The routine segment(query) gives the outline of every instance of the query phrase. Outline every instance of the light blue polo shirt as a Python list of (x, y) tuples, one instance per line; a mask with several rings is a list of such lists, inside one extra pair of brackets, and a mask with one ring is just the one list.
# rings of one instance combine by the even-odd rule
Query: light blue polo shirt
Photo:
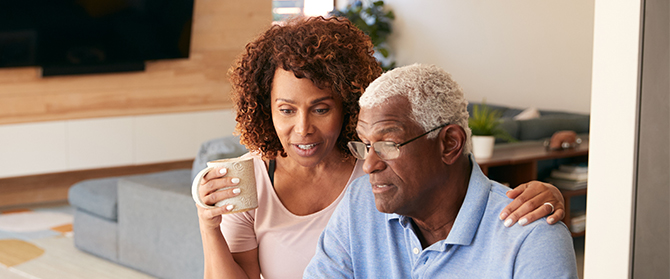
[(409, 217), (392, 214), (381, 213), (376, 209), (368, 174), (353, 182), (320, 237), (316, 253), (304, 273), (304, 278), (538, 278), (578, 278), (574, 250), (571, 236), (565, 224), (547, 225), (545, 218), (521, 227), (518, 223), (507, 229), (497, 216), (511, 200), (504, 194), (509, 188), (488, 179), (473, 160), (473, 168), (464, 202), (446, 240), (439, 241), (424, 250), (414, 232)]

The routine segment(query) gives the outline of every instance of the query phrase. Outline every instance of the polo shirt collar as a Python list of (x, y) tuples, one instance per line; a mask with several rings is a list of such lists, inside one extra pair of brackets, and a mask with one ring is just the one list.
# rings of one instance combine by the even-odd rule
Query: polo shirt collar
[[(437, 243), (443, 242), (443, 245), (449, 244), (466, 245), (470, 245), (475, 235), (485, 211), (491, 188), (490, 180), (484, 175), (479, 166), (475, 161), (472, 154), (469, 154), (469, 158), (472, 164), (472, 169), (466, 194), (463, 204), (460, 209), (450, 232), (446, 240), (441, 241)], [(404, 216), (393, 213), (394, 214), (386, 214), (388, 220), (398, 220), (403, 227), (408, 228), (411, 226), (409, 217)]]
[(472, 164), (472, 169), (468, 187), (465, 198), (450, 232), (447, 238), (444, 242), (447, 244), (470, 245), (475, 235), (483, 217), (489, 197), (492, 186), (490, 180), (484, 175), (479, 166), (475, 161), (471, 153), (469, 157)]

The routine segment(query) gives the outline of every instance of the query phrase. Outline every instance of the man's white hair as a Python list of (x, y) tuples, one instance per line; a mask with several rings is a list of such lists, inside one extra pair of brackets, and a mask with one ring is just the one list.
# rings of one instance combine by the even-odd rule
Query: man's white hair
[[(471, 131), (468, 125), (468, 119), (467, 102), (464, 97), (461, 87), (454, 81), (449, 73), (434, 65), (413, 64), (395, 69), (385, 73), (371, 83), (360, 98), (359, 103), (361, 108), (371, 108), (382, 104), (391, 98), (397, 96), (406, 97), (409, 101), (411, 108), (410, 118), (415, 121), (427, 131), (445, 123), (457, 124), (466, 131), (466, 142), (462, 154), (468, 154), (472, 151), (471, 136)], [(438, 135), (437, 130), (427, 136), (433, 138)]]

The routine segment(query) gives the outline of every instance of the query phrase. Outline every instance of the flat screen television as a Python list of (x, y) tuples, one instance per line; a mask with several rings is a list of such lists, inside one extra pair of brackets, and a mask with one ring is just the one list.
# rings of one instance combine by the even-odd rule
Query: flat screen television
[(180, 59), (189, 58), (191, 30), (194, 0), (0, 0), (0, 67), (41, 66), (43, 76), (135, 71), (144, 71), (144, 61), (167, 59)]

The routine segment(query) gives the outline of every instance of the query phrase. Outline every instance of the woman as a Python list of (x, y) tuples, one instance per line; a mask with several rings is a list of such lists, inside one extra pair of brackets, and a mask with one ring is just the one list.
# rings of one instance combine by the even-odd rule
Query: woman
[[(318, 237), (339, 202), (346, 187), (356, 178), (363, 175), (361, 164), (353, 158), (346, 146), (347, 142), (356, 138), (355, 129), (359, 107), (357, 101), (365, 87), (382, 72), (373, 55), (372, 44), (369, 38), (345, 19), (319, 17), (293, 20), (282, 26), (273, 26), (258, 38), (246, 46), (246, 51), (231, 72), (231, 79), (234, 86), (233, 98), (237, 112), (237, 130), (241, 135), (241, 142), (249, 148), (254, 161), (259, 202), (257, 209), (241, 213), (221, 215), (235, 209), (227, 206), (213, 209), (198, 208), (205, 258), (205, 277), (259, 278), (261, 273), (266, 278), (301, 278), (304, 269), (314, 254)], [(513, 192), (514, 196), (522, 192), (523, 199), (507, 209), (514, 217), (526, 215), (531, 222), (547, 214), (551, 210), (541, 204), (547, 201), (562, 209), (562, 198), (555, 188), (535, 181), (526, 192), (526, 184)], [(200, 195), (204, 203), (211, 204), (239, 194), (239, 189), (219, 191), (214, 190), (235, 185), (240, 180), (225, 176), (226, 169), (214, 169), (204, 177)]]

